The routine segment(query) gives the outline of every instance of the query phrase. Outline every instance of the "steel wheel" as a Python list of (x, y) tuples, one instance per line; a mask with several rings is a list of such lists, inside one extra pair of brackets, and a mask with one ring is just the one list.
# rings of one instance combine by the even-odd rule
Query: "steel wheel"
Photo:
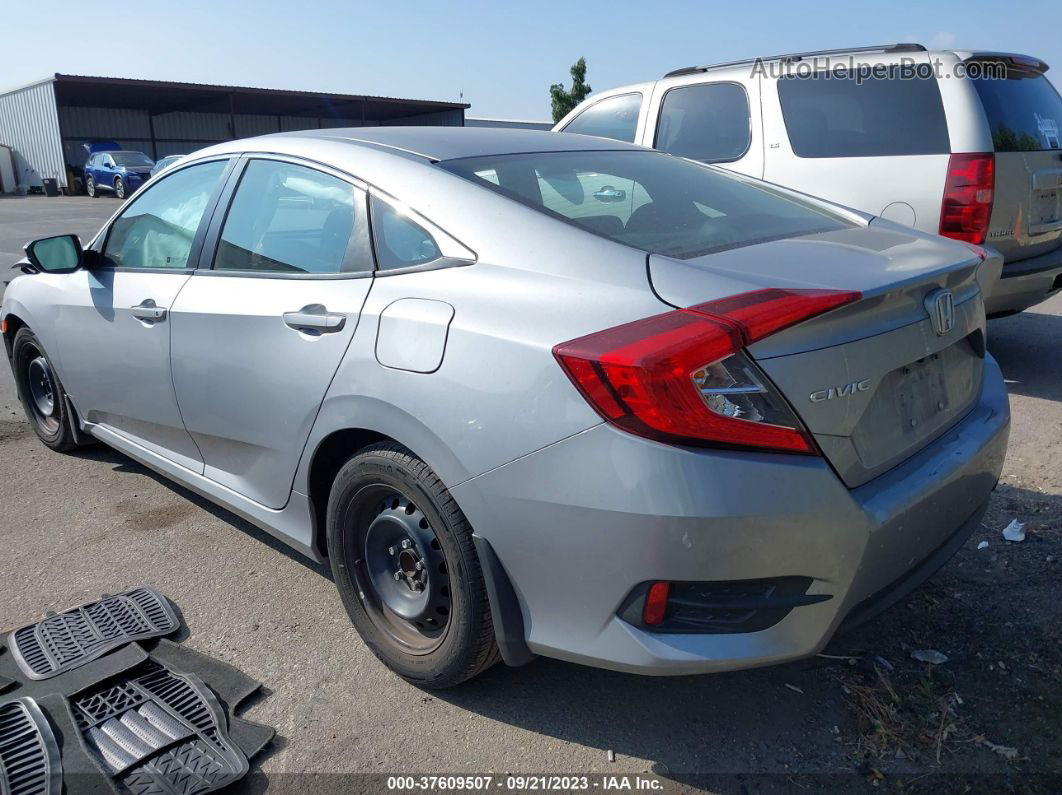
[(38, 352), (37, 356), (30, 361), (27, 368), (27, 384), (30, 394), (30, 405), (37, 421), (44, 432), (48, 434), (55, 434), (59, 428), (59, 416), (57, 410), (58, 391), (55, 386), (54, 376), (46, 358)]
[(411, 654), (427, 654), (438, 648), (446, 637), (451, 609), (451, 597), (447, 563), (440, 543), (425, 516), (407, 497), (391, 487), (377, 485), (364, 487), (354, 498), (363, 508), (350, 553), (359, 557), (349, 563), (366, 610), (374, 625)]
[(126, 196), (126, 187), (124, 181), (121, 177), (116, 177), (114, 184), (114, 189), (117, 199), (124, 200)]
[(61, 382), (38, 339), (28, 327), (18, 329), (12, 343), (11, 358), (19, 399), (27, 419), (40, 440), (53, 451), (64, 452), (79, 446), (70, 422), (67, 399)]

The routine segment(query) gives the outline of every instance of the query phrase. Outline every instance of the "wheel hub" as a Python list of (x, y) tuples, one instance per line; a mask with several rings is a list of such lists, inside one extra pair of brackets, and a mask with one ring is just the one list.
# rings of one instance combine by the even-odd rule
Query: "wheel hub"
[(55, 399), (54, 388), (50, 370), (46, 359), (42, 356), (38, 356), (29, 363), (28, 374), (28, 382), (30, 393), (36, 409), (43, 418), (50, 418), (55, 410)]
[(393, 494), (381, 503), (365, 534), (364, 557), (365, 570), (371, 586), (383, 607), (402, 620), (411, 623), (421, 634), (434, 634), (444, 629), (448, 621), (450, 605), (449, 582), (445, 561), (438, 540), (421, 511), (403, 496)]

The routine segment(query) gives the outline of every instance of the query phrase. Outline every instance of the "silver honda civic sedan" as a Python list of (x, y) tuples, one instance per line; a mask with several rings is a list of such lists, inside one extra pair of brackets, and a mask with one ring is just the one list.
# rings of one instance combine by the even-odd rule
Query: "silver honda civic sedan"
[(367, 645), (395, 672), (422, 687), (454, 686), (501, 659), (515, 666), (541, 655), (647, 675), (710, 672), (776, 663), (815, 654), (834, 635), (902, 597), (940, 567), (975, 528), (1002, 468), (1009, 427), (1008, 401), (999, 369), (985, 347), (983, 288), (998, 276), (999, 263), (975, 246), (949, 241), (716, 168), (609, 140), (544, 132), (433, 128), (316, 130), (235, 141), (202, 150), (151, 180), (84, 246), (72, 235), (34, 241), (2, 304), (2, 331), (26, 414), (43, 443), (59, 452), (99, 440), (260, 526), (315, 561), (329, 560), (344, 606)]

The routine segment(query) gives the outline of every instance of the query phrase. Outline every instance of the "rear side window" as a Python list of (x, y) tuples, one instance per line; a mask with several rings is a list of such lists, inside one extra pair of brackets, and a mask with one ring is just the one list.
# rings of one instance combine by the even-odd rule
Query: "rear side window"
[(368, 247), (364, 192), (347, 182), (315, 170), (286, 162), (259, 159), (248, 162), (227, 215), (213, 269), (298, 274), (329, 274), (371, 270), (371, 258)]
[(1052, 84), (1042, 75), (1016, 72), (1012, 70), (1006, 79), (979, 77), (972, 79), (979, 96), (991, 129), (995, 152), (1034, 151), (1059, 149), (1062, 144), (1060, 133), (1062, 126), (1062, 100)]
[(932, 77), (917, 77), (850, 75), (840, 70), (801, 76), (786, 76), (778, 79), (778, 95), (793, 152), (801, 157), (822, 158), (945, 154), (950, 152), (950, 143), (945, 115), (936, 79)]
[(566, 132), (603, 137), (626, 142), (634, 142), (642, 98), (641, 93), (633, 93), (608, 98), (592, 104), (572, 120), (562, 131)]
[(372, 217), (377, 266), (382, 271), (421, 266), (438, 259), (442, 256), (438, 246), (432, 235), (412, 219), (389, 204), (375, 197), (371, 197)]
[(745, 90), (736, 83), (714, 83), (671, 88), (664, 96), (657, 128), (655, 148), (677, 155), (706, 162), (728, 162), (741, 158), (749, 148), (751, 137), (749, 105)]
[(781, 193), (767, 184), (749, 180), (724, 171), (654, 151), (577, 151), (477, 157), (443, 162), (443, 168), (550, 216), (593, 233), (642, 250), (684, 259), (777, 239), (803, 236), (849, 227), (848, 223), (834, 214)]

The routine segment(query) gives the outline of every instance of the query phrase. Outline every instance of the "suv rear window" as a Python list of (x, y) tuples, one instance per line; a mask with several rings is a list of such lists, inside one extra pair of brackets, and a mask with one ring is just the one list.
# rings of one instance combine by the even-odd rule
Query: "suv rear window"
[(830, 71), (804, 76), (786, 76), (778, 79), (778, 94), (793, 152), (800, 157), (821, 158), (945, 154), (950, 152), (950, 143), (945, 115), (936, 79), (920, 77), (903, 79), (899, 76), (850, 76), (844, 72)]
[(836, 215), (782, 193), (768, 185), (657, 151), (577, 151), (476, 157), (442, 162), (443, 168), (552, 217), (614, 241), (646, 251), (684, 259), (772, 240), (802, 236), (849, 227), (849, 223)]
[(1006, 79), (979, 77), (972, 79), (982, 104), (992, 132), (995, 152), (1034, 151), (1058, 149), (1062, 146), (1060, 135), (1062, 128), (1062, 98), (1044, 75), (1011, 71)]

